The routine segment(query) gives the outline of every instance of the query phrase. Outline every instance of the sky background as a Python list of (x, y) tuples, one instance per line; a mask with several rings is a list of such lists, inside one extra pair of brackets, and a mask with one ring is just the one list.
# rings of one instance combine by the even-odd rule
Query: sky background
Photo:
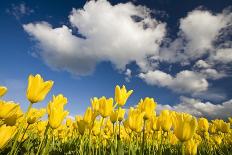
[(70, 115), (83, 114), (85, 110), (90, 104), (90, 98), (103, 96), (114, 97), (114, 88), (117, 84), (135, 90), (124, 107), (134, 106), (142, 97), (152, 97), (158, 102), (157, 111), (165, 108), (173, 110), (188, 112), (196, 116), (202, 116), (212, 118), (225, 118), (232, 115), (232, 13), (231, 9), (232, 5), (231, 0), (204, 0), (200, 1), (190, 0), (147, 0), (121, 1), (117, 0), (109, 1), (104, 0), (94, 1), (71, 0), (67, 1), (61, 0), (55, 2), (42, 0), (38, 1), (6, 1), (1, 2), (0, 11), (1, 26), (0, 33), (0, 56), (1, 60), (0, 71), (0, 85), (7, 86), (9, 90), (4, 99), (19, 102), (24, 110), (28, 105), (25, 93), (29, 74), (41, 74), (45, 80), (51, 80), (55, 82), (51, 91), (44, 101), (33, 106), (38, 107), (45, 107), (52, 96), (62, 93), (69, 99), (66, 108), (70, 111)]

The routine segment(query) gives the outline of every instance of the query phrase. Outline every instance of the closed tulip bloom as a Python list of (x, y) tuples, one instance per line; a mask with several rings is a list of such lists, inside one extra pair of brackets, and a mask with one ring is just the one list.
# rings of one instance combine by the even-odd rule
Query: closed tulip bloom
[(15, 126), (16, 125), (17, 127), (18, 122), (21, 122), (23, 117), (22, 118), (23, 114), (23, 113), (21, 109), (20, 108), (19, 106), (16, 111), (13, 113), (11, 113), (11, 115), (4, 119), (4, 123), (7, 125), (11, 126)]
[(188, 141), (187, 140), (185, 147), (185, 153), (188, 155), (196, 155), (197, 153), (198, 142), (192, 139)]
[(100, 107), (99, 103), (99, 99), (95, 97), (89, 101), (91, 101), (91, 102), (93, 113), (93, 117), (95, 117), (96, 118), (99, 114), (99, 105)]
[(205, 118), (199, 118), (198, 121), (198, 127), (201, 131), (206, 132), (208, 131), (209, 125), (208, 120)]
[(150, 122), (151, 120), (151, 127), (153, 131), (158, 131), (159, 129), (157, 124), (158, 118), (156, 116), (152, 116), (154, 117), (151, 117)]
[(6, 126), (5, 124), (1, 126), (0, 127), (0, 138), (1, 136), (0, 143), (0, 150), (2, 150), (11, 140), (14, 136), (16, 132), (17, 127), (15, 126)]
[(184, 142), (190, 140), (193, 136), (196, 131), (197, 127), (197, 122), (196, 118), (189, 114), (183, 113), (176, 113), (173, 117), (174, 134), (175, 134), (178, 139), (182, 142)]
[(122, 106), (125, 105), (125, 104), (127, 100), (133, 92), (133, 90), (127, 91), (125, 86), (123, 85), (121, 89), (118, 85), (115, 87), (115, 101), (118, 105)]
[(17, 112), (20, 108), (19, 104), (16, 104), (16, 103), (9, 101), (11, 102), (7, 102), (0, 100), (0, 119), (4, 119), (9, 117)]
[(111, 115), (111, 114), (113, 110), (113, 100), (112, 98), (106, 99), (107, 98), (103, 96), (103, 98), (102, 96), (99, 100), (99, 111), (102, 117), (105, 118)]
[(214, 135), (213, 138), (214, 142), (218, 145), (220, 145), (222, 142), (223, 137), (219, 135)]
[(64, 105), (67, 104), (67, 98), (66, 98), (61, 94), (57, 95), (59, 96), (53, 96), (53, 100), (49, 102), (49, 103), (47, 107), (47, 111), (48, 115), (49, 125), (54, 129), (58, 128), (61, 124), (64, 118), (68, 115), (68, 111), (64, 111)]
[(139, 104), (138, 107), (143, 113), (144, 111), (144, 119), (150, 119), (155, 113), (155, 109), (157, 104), (156, 103), (153, 98), (149, 98), (147, 97), (143, 100), (141, 99)]
[(126, 112), (124, 108), (123, 110), (120, 106), (118, 110), (117, 109), (118, 113), (118, 121), (121, 122), (124, 118), (125, 112)]
[(7, 92), (7, 88), (3, 86), (0, 86), (0, 97), (4, 96)]
[(110, 116), (110, 119), (112, 123), (114, 123), (118, 121), (118, 111), (116, 110), (112, 112)]
[(85, 134), (84, 133), (86, 128), (87, 128), (88, 124), (83, 120), (79, 120), (78, 122), (77, 120), (78, 130), (81, 135)]
[(96, 136), (100, 134), (101, 122), (97, 121), (96, 122), (95, 120), (94, 125), (92, 129), (93, 134)]
[(38, 74), (36, 76), (30, 75), (28, 79), (27, 95), (27, 99), (32, 103), (36, 103), (41, 101), (44, 100), (44, 99), (48, 93), (51, 89), (53, 85), (53, 81), (49, 80), (51, 81), (44, 81), (42, 77)]
[(229, 133), (230, 131), (230, 123), (222, 122), (221, 125), (221, 131), (224, 133)]
[(216, 133), (217, 129), (215, 124), (211, 123), (209, 125), (209, 132), (212, 134)]
[(158, 120), (157, 125), (158, 129), (160, 128), (164, 131), (166, 131), (164, 132), (170, 131), (170, 130), (172, 126), (172, 116), (170, 111), (168, 110), (162, 110), (160, 115), (159, 116), (157, 122)]
[(93, 113), (91, 108), (89, 107), (88, 107), (84, 115), (83, 119), (87, 124), (91, 124), (93, 120)]
[(66, 125), (67, 127), (71, 127), (73, 123), (72, 119), (71, 118), (67, 118), (66, 121)]
[(32, 124), (36, 122), (42, 117), (45, 115), (46, 111), (46, 109), (42, 108), (43, 109), (39, 109), (31, 108), (29, 111), (27, 118), (27, 122), (28, 124)]
[(137, 132), (141, 132), (142, 131), (143, 123), (143, 119), (144, 113), (142, 113), (138, 110), (133, 108), (130, 108), (128, 116), (128, 121), (130, 129)]

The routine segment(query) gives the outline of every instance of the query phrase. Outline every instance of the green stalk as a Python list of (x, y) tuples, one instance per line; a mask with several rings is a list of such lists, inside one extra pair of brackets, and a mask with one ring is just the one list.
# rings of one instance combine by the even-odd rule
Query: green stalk
[(142, 154), (144, 155), (144, 150), (145, 136), (145, 131), (146, 119), (144, 119), (143, 133), (142, 142)]
[(184, 142), (182, 142), (181, 145), (181, 154), (184, 155), (185, 155), (185, 153)]
[(49, 128), (49, 124), (47, 124), (43, 137), (40, 142), (40, 144), (38, 149), (36, 155), (39, 155), (39, 153), (41, 149), (42, 145), (44, 141), (44, 138), (47, 134)]
[(16, 148), (18, 137), (19, 139), (19, 136), (21, 133), (23, 129), (23, 125), (25, 120), (26, 119), (29, 112), (32, 106), (32, 105), (31, 101), (26, 112), (23, 117), (23, 119), (21, 123), (19, 125), (19, 130), (15, 137), (15, 140), (12, 147), (11, 151), (9, 155), (13, 155), (15, 151), (16, 153), (17, 150), (17, 146)]
[(20, 148), (20, 147), (22, 143), (20, 142), (23, 140), (23, 136), (24, 137), (27, 130), (30, 124), (27, 124), (27, 126), (19, 142), (19, 144), (15, 152), (14, 151), (14, 155), (16, 155), (18, 148)]

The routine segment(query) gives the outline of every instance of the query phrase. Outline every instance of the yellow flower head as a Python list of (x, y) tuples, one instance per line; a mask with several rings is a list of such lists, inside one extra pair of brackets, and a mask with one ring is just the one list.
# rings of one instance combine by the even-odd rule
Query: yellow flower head
[(17, 127), (15, 126), (6, 126), (5, 124), (1, 126), (0, 127), (0, 138), (1, 136), (0, 143), (0, 150), (2, 150), (9, 142), (14, 136), (16, 132)]
[(3, 86), (0, 86), (0, 97), (4, 96), (7, 92), (7, 88)]
[(95, 97), (89, 101), (91, 101), (91, 102), (93, 113), (93, 117), (97, 118), (96, 117), (99, 115), (99, 107), (100, 107), (99, 103), (99, 99)]
[(118, 110), (117, 108), (118, 114), (118, 121), (121, 122), (124, 118), (124, 117), (126, 110), (121, 108), (120, 106)]
[(121, 89), (118, 85), (115, 87), (115, 101), (118, 105), (122, 106), (125, 105), (125, 104), (127, 100), (133, 92), (133, 90), (127, 91), (125, 86), (123, 85)]
[(66, 121), (66, 125), (67, 127), (71, 127), (73, 123), (71, 118), (67, 118)]
[(197, 153), (198, 142), (193, 139), (192, 139), (188, 141), (187, 140), (185, 147), (185, 153), (189, 155), (196, 155)]
[(9, 101), (11, 102), (7, 102), (0, 100), (0, 119), (4, 119), (10, 117), (16, 113), (20, 108), (19, 104), (16, 104), (16, 103)]
[(208, 131), (209, 125), (208, 120), (205, 118), (199, 118), (198, 121), (198, 127), (201, 131), (206, 132)]
[(83, 119), (85, 122), (86, 123), (90, 125), (92, 123), (93, 119), (93, 113), (91, 107), (88, 107), (84, 115)]
[(137, 132), (141, 132), (142, 131), (143, 121), (144, 113), (142, 113), (138, 110), (131, 107), (129, 111), (128, 118), (128, 122), (130, 129)]
[(58, 128), (61, 124), (64, 118), (68, 115), (68, 111), (64, 111), (64, 106), (67, 102), (67, 98), (65, 97), (61, 94), (57, 95), (59, 96), (53, 96), (53, 100), (49, 102), (49, 103), (47, 107), (47, 111), (48, 115), (49, 125), (54, 129)]
[(116, 110), (112, 112), (110, 116), (110, 119), (112, 123), (114, 123), (118, 121), (118, 111)]
[(147, 97), (143, 100), (141, 99), (138, 105), (138, 109), (142, 111), (140, 112), (144, 112), (145, 116), (144, 114), (144, 119), (150, 119), (154, 114), (155, 116), (155, 109), (157, 104), (154, 100), (153, 98), (149, 98)]
[(83, 120), (79, 120), (78, 122), (77, 120), (78, 130), (81, 135), (85, 134), (84, 133), (86, 128), (87, 128), (88, 124)]
[(182, 142), (190, 140), (193, 136), (196, 131), (197, 127), (197, 122), (196, 118), (189, 114), (183, 113), (175, 113), (173, 116), (173, 123), (174, 129), (174, 133), (178, 139)]
[(27, 99), (32, 103), (36, 103), (41, 101), (44, 100), (44, 99), (48, 93), (51, 89), (53, 85), (53, 81), (49, 80), (51, 81), (44, 81), (42, 77), (38, 74), (36, 76), (30, 75), (28, 79), (27, 95)]
[(96, 121), (95, 120), (94, 125), (92, 129), (93, 133), (95, 136), (100, 134), (101, 129), (100, 131), (101, 126), (101, 122), (100, 121)]
[(27, 122), (28, 124), (32, 124), (36, 122), (42, 117), (45, 115), (46, 111), (46, 109), (42, 108), (43, 109), (39, 109), (31, 108), (29, 112), (28, 111)]
[(100, 98), (99, 101), (99, 111), (102, 117), (105, 118), (111, 115), (111, 114), (113, 110), (113, 100), (112, 98), (106, 99), (106, 97), (104, 96)]
[(162, 130), (167, 132), (168, 130), (169, 132), (172, 126), (172, 116), (170, 111), (168, 110), (162, 110), (160, 115), (159, 116), (157, 122), (158, 120), (157, 125), (158, 130), (160, 127)]

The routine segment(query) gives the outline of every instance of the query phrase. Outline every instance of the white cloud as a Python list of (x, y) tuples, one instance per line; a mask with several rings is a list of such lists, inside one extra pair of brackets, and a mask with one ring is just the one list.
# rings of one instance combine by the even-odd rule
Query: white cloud
[(52, 26), (45, 22), (35, 23), (30, 23), (23, 26), (26, 32), (28, 32), (37, 42), (40, 49), (39, 54), (46, 64), (55, 69), (65, 70), (74, 74), (80, 75), (84, 75), (92, 73), (97, 63), (103, 61), (109, 61), (115, 65), (117, 69), (125, 69), (126, 64), (128, 64), (133, 61), (138, 62), (145, 62), (148, 55), (158, 55), (159, 47), (162, 40), (165, 34), (165, 24), (159, 22), (155, 19), (150, 17), (150, 9), (140, 6), (136, 6), (131, 3), (112, 5), (105, 0), (100, 0), (98, 1), (90, 1), (86, 3), (82, 9), (73, 9), (69, 17), (69, 19), (73, 27), (78, 29), (78, 33), (85, 37), (83, 38), (73, 34), (70, 28), (64, 25), (58, 28), (52, 28)]
[[(173, 41), (169, 41), (167, 45), (164, 46), (161, 52), (161, 59), (164, 60), (174, 62), (181, 62), (185, 61), (194, 60), (201, 57), (206, 54), (212, 55), (217, 48), (215, 47), (214, 42), (219, 39), (219, 35), (221, 35), (221, 30), (229, 26), (231, 23), (231, 19), (232, 13), (224, 11), (222, 13), (214, 14), (206, 10), (201, 10), (197, 9), (189, 13), (185, 18), (180, 19), (180, 23), (178, 37)], [(228, 39), (223, 41), (228, 42)]]
[(184, 96), (180, 97), (180, 103), (173, 106), (168, 105), (164, 105), (158, 104), (157, 108), (158, 114), (161, 110), (166, 109), (172, 110), (180, 112), (185, 112), (189, 113), (198, 117), (206, 117), (211, 119), (220, 118), (224, 119), (231, 116), (232, 114), (232, 99), (224, 102), (220, 104), (214, 104), (210, 102), (205, 102), (205, 103), (199, 100), (193, 98), (183, 97)]
[(141, 78), (147, 83), (151, 85), (157, 85), (159, 86), (166, 87), (173, 90), (174, 91), (184, 93), (195, 93), (199, 92), (206, 91), (208, 87), (208, 83), (206, 79), (201, 75), (195, 72), (187, 70), (182, 71), (175, 75), (177, 76), (173, 77), (170, 75), (159, 70), (155, 70), (157, 71), (149, 71), (146, 73), (140, 73), (139, 76)]
[(23, 3), (16, 5), (17, 4), (13, 4), (12, 3), (11, 8), (6, 9), (6, 12), (14, 16), (16, 16), (14, 17), (18, 20), (24, 16), (27, 15), (29, 15), (34, 12), (34, 10), (28, 7), (25, 3)]
[(132, 71), (131, 70), (127, 68), (124, 74), (125, 74), (126, 78), (125, 76), (125, 81), (128, 82), (130, 82), (130, 80), (132, 76)]
[(216, 55), (212, 55), (212, 59), (216, 61), (224, 64), (228, 63), (232, 63), (232, 48), (226, 48), (224, 49), (218, 49), (215, 54)]

